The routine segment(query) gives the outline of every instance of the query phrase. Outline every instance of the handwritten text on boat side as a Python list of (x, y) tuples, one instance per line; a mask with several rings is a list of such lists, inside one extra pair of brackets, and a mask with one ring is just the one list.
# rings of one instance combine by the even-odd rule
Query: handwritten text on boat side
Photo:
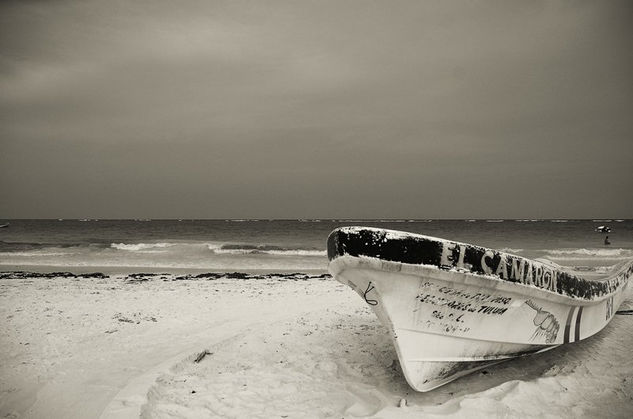
[[(532, 285), (552, 291), (556, 292), (557, 277), (560, 273), (542, 264), (532, 262), (526, 259), (516, 257), (503, 253), (497, 253), (491, 250), (486, 250), (481, 258), (480, 263), (481, 270), (486, 274), (495, 275), (503, 279), (528, 285)], [(466, 250), (466, 246), (452, 243), (444, 243), (442, 248), (441, 263), (442, 266), (453, 267), (471, 270), (471, 266), (467, 266), (464, 262), (464, 257)], [(493, 258), (498, 255), (499, 259), (499, 263), (493, 267)], [(455, 259), (455, 252), (459, 253)]]

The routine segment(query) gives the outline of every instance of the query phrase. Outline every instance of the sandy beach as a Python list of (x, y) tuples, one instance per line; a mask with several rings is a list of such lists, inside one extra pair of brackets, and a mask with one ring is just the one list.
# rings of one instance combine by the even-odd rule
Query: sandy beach
[[(260, 417), (264, 418), (389, 417), (493, 417), (510, 416), (545, 417), (628, 417), (633, 409), (633, 361), (630, 356), (633, 343), (633, 316), (619, 315), (599, 334), (580, 343), (568, 345), (543, 354), (502, 363), (456, 381), (430, 393), (415, 393), (409, 388), (400, 371), (388, 336), (369, 308), (350, 290), (325, 275), (187, 275), (161, 274), (61, 276), (4, 272), (0, 281), (0, 386), (0, 416), (8, 418), (87, 418)], [(630, 296), (621, 309), (632, 306)]]
[(632, 1), (488, 1), (242, 0), (32, 1), (0, 1), (0, 419), (494, 418), (633, 419), (633, 90)]

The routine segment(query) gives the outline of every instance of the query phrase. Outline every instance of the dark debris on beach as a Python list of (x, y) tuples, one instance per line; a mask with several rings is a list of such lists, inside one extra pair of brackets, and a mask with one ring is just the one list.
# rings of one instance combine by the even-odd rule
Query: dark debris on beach
[(302, 273), (278, 273), (256, 274), (252, 274), (241, 272), (233, 272), (231, 273), (204, 273), (196, 275), (183, 275), (174, 277), (173, 280), (191, 280), (204, 279), (213, 280), (223, 278), (249, 280), (254, 279), (278, 279), (280, 278), (292, 280), (311, 280), (315, 279), (322, 280), (331, 278), (331, 275), (327, 274), (313, 275)]
[(78, 274), (74, 274), (70, 272), (58, 272), (44, 273), (36, 272), (14, 271), (7, 272), (0, 272), (0, 279), (22, 279), (45, 278), (81, 278), (104, 279), (109, 278), (109, 276), (99, 272), (91, 273)]
[[(126, 283), (138, 283), (147, 281), (158, 278), (164, 280), (174, 281), (189, 280), (214, 280), (222, 278), (248, 280), (271, 279), (279, 279), (299, 281), (300, 280), (323, 280), (330, 279), (332, 276), (326, 273), (322, 274), (309, 274), (297, 272), (291, 273), (273, 273), (259, 274), (240, 272), (209, 272), (207, 273), (178, 275), (174, 276), (166, 273), (134, 273), (128, 274)], [(110, 276), (100, 272), (90, 273), (76, 274), (69, 272), (54, 272), (48, 273), (17, 271), (9, 271), (5, 272), (0, 272), (0, 279), (6, 279), (61, 278), (79, 278), (102, 279), (110, 278)]]

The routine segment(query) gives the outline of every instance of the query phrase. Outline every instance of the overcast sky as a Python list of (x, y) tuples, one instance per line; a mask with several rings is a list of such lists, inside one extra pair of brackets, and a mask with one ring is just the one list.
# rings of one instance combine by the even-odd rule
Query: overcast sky
[(0, 218), (383, 218), (633, 218), (633, 1), (229, 1), (108, 1), (3, 1), (0, 5)]

